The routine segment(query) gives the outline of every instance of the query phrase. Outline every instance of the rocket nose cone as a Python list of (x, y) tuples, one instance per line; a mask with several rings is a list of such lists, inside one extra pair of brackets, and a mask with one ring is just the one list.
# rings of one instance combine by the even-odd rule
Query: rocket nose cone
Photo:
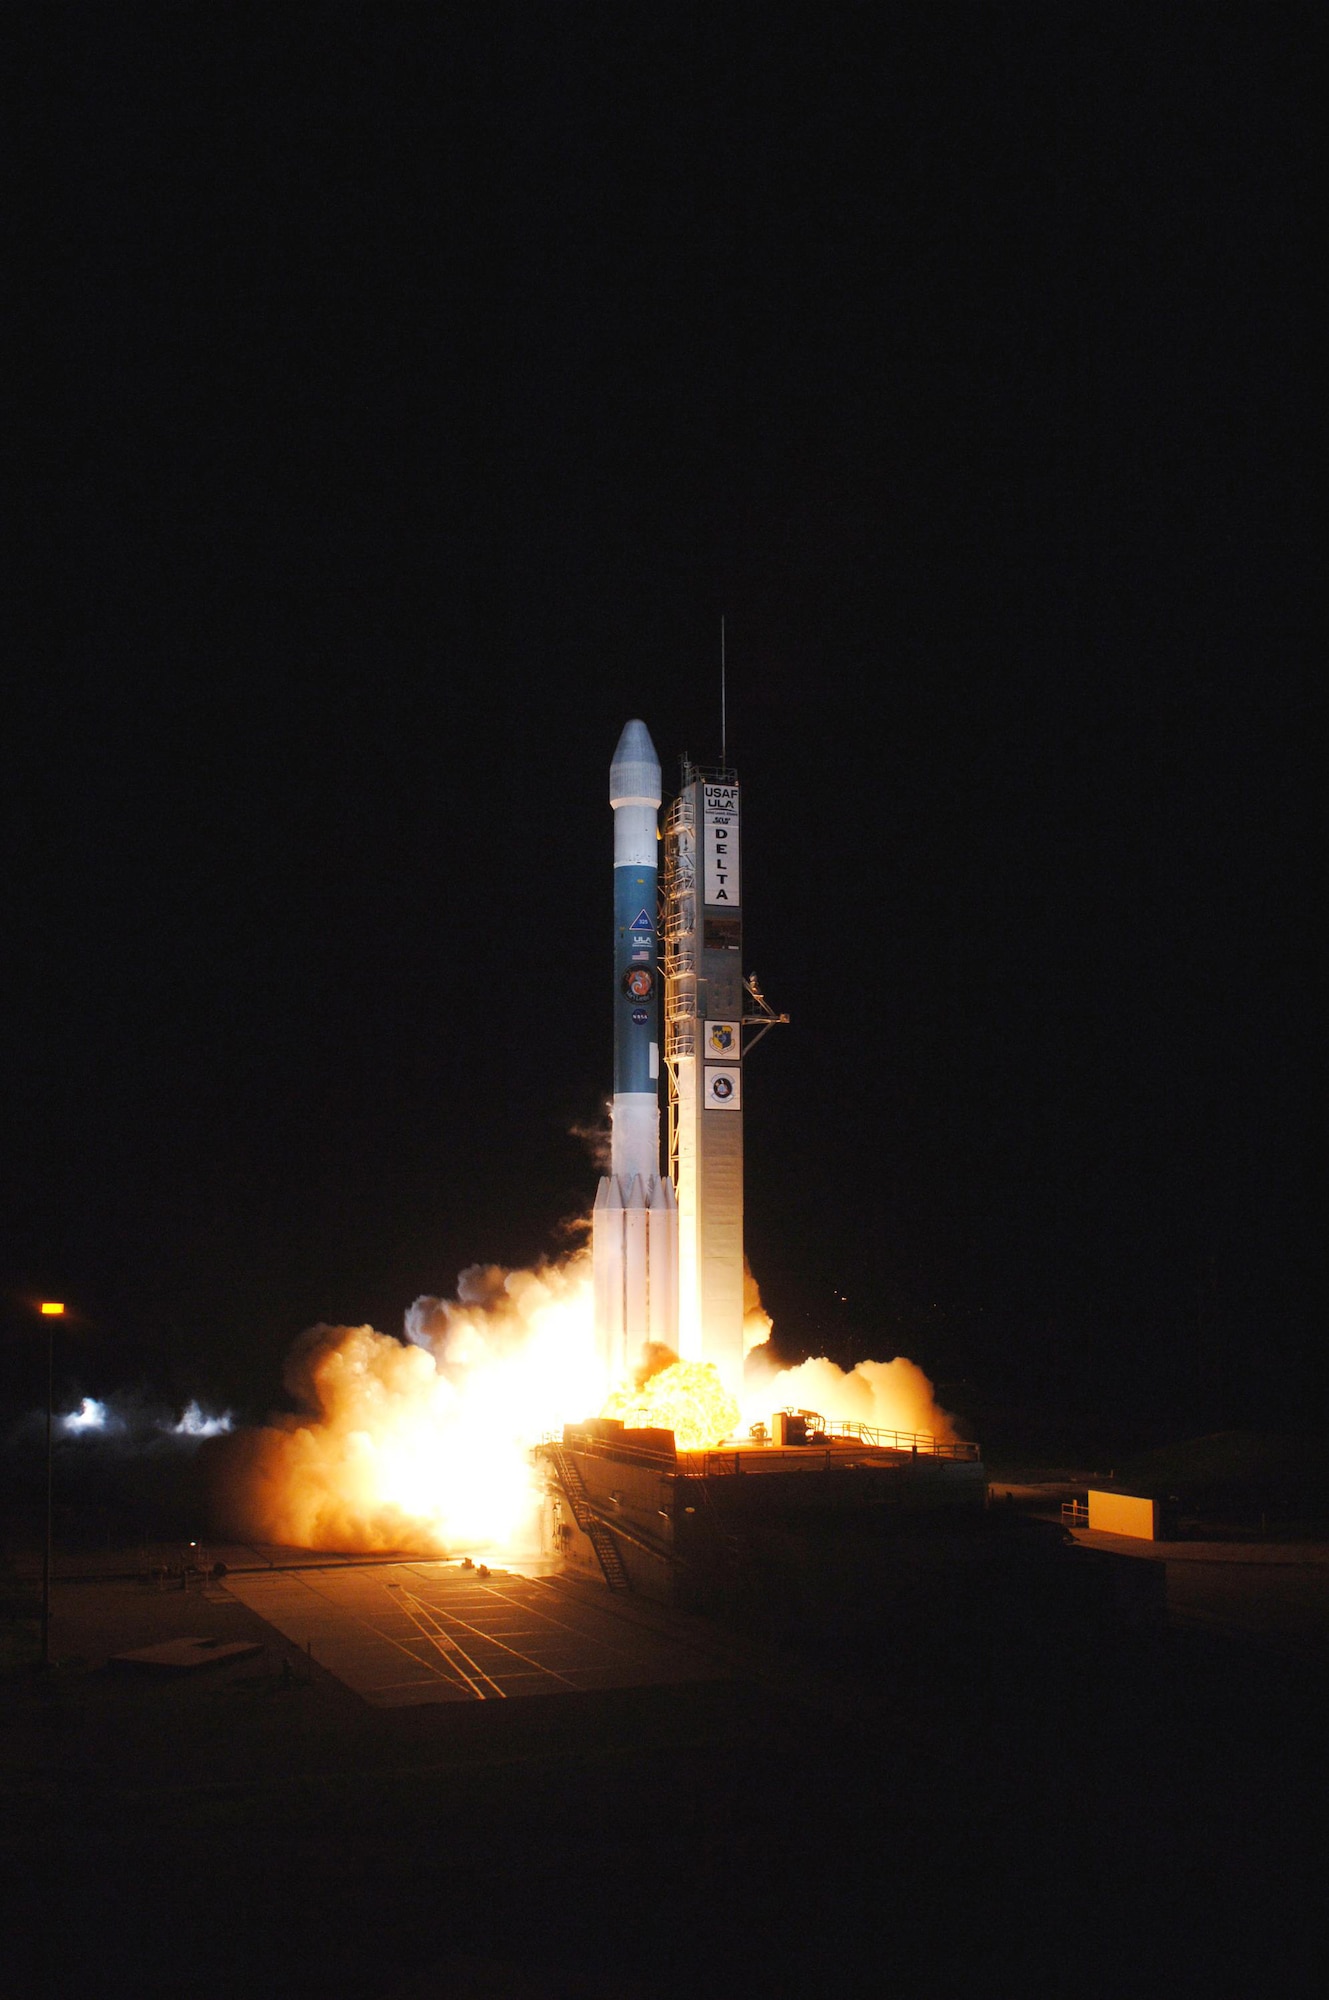
[(661, 801), (661, 770), (659, 760), (645, 723), (636, 719), (626, 722), (611, 763), (610, 778), (610, 802), (613, 807), (629, 803), (659, 805)]

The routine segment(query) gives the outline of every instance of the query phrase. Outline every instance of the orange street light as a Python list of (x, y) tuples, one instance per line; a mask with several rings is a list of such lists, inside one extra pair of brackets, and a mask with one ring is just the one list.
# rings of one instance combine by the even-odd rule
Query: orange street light
[(49, 1665), (50, 1588), (51, 1584), (53, 1525), (52, 1486), (53, 1463), (52, 1448), (53, 1412), (53, 1364), (55, 1320), (66, 1316), (64, 1302), (41, 1301), (39, 1305), (40, 1316), (48, 1322), (48, 1394), (46, 1418), (46, 1527), (43, 1566), (43, 1583), (41, 1637), (41, 1661), (44, 1668)]

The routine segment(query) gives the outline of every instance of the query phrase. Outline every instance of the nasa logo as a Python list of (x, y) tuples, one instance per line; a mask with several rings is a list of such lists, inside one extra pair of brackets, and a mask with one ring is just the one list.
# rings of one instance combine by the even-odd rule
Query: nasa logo
[(640, 1008), (634, 1008), (631, 1013), (631, 1019), (634, 1024), (639, 1025), (645, 1025), (649, 1019), (649, 1015), (648, 1010)]

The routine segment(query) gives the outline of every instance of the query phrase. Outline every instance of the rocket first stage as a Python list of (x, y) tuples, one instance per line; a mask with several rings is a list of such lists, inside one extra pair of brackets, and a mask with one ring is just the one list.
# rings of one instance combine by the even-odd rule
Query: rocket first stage
[(631, 720), (623, 729), (610, 769), (610, 802), (614, 815), (614, 1060), (610, 1172), (599, 1183), (593, 1214), (593, 1267), (597, 1340), (612, 1382), (624, 1380), (650, 1342), (677, 1348), (678, 1306), (678, 1211), (672, 1182), (660, 1173), (660, 1027), (657, 934), (658, 814), (662, 796), (660, 763), (644, 722)]

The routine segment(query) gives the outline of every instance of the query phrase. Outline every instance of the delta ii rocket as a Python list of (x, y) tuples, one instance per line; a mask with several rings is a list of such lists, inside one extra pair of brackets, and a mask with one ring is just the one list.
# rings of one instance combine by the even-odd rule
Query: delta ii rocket
[(623, 1381), (650, 1343), (677, 1347), (678, 1214), (673, 1183), (661, 1173), (659, 1099), (661, 1077), (658, 928), (658, 814), (662, 796), (660, 763), (645, 724), (635, 719), (625, 725), (610, 767), (610, 802), (614, 816), (614, 909), (613, 1082), (610, 1171), (599, 1184), (593, 1215), (592, 1245), (597, 1343), (612, 1382)]
[[(732, 1395), (741, 1389), (744, 1356), (743, 1153), (743, 1032), (751, 1049), (768, 1028), (788, 1019), (773, 1013), (754, 980), (742, 974), (738, 781), (733, 770), (703, 770), (684, 761), (680, 794), (669, 807), (662, 839), (658, 816), (662, 798), (660, 762), (643, 721), (626, 723), (610, 766), (610, 802), (614, 815), (614, 1070), (610, 1172), (599, 1183), (593, 1215), (593, 1272), (598, 1347), (612, 1382), (621, 1382), (639, 1363), (648, 1344), (664, 1345), (688, 1360), (711, 1362)], [(661, 1169), (660, 1090), (668, 1078), (668, 1168)], [(664, 882), (657, 878), (663, 844)]]

